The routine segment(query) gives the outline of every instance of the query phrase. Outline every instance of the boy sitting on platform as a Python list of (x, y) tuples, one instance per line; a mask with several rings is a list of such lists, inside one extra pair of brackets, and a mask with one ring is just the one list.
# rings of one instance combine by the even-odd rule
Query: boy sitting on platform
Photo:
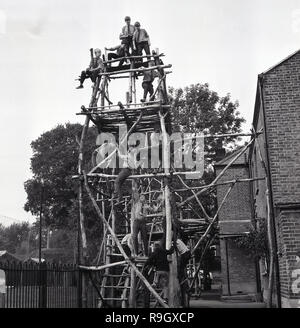
[[(148, 92), (150, 97), (149, 101), (152, 101), (154, 98), (154, 93), (153, 84), (152, 84), (155, 78), (158, 77), (158, 72), (157, 74), (156, 70), (148, 70), (143, 72), (143, 79), (142, 86), (144, 90), (144, 94), (142, 99), (139, 101), (144, 102), (145, 102), (147, 97)], [(149, 67), (151, 67), (155, 66), (154, 60), (149, 62)]]
[(83, 70), (79, 79), (80, 83), (80, 85), (75, 89), (78, 89), (83, 88), (83, 84), (86, 78), (90, 78), (94, 84), (99, 73), (103, 71), (104, 66), (103, 62), (101, 58), (101, 50), (97, 48), (97, 49), (94, 50), (95, 56), (96, 57), (92, 58), (89, 66), (84, 72)]
[[(112, 60), (113, 59), (123, 58), (123, 59), (119, 61), (118, 67), (121, 67), (123, 64), (125, 60), (123, 57), (125, 57), (125, 44), (121, 44), (115, 47), (109, 48), (105, 48), (105, 50), (113, 51), (117, 51), (116, 52), (112, 52), (108, 53), (108, 61)], [(111, 67), (111, 63), (109, 63), (109, 67)]]

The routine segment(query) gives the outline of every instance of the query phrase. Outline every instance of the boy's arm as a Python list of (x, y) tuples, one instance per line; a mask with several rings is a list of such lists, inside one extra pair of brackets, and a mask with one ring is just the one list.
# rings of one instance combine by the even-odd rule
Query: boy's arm
[(91, 59), (88, 69), (91, 70), (92, 70), (93, 66), (93, 64), (94, 60), (92, 59)]
[(134, 31), (132, 39), (133, 43), (133, 49), (136, 50), (136, 39), (135, 41), (136, 37), (136, 33), (138, 32)]
[(125, 35), (124, 36), (125, 32), (124, 34), (125, 30), (125, 27), (123, 27), (120, 34), (119, 38), (122, 40), (123, 39)]
[(99, 70), (103, 70), (104, 66), (103, 61), (102, 63), (102, 59), (100, 59), (98, 66), (95, 68), (90, 68), (91, 73), (92, 72), (101, 69)]
[(117, 46), (109, 48), (105, 48), (106, 50), (113, 51), (118, 50), (120, 47), (120, 45)]
[(151, 45), (150, 40), (150, 38), (146, 30), (145, 31), (145, 35), (147, 39), (149, 47)]
[(169, 250), (166, 250), (166, 253), (169, 255), (173, 253), (175, 249), (173, 244)]

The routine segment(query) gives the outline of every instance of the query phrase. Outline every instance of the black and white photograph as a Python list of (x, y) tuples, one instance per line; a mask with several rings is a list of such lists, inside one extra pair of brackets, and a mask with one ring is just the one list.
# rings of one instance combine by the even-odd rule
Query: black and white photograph
[(267, 309), (300, 308), (300, 0), (175, 0), (113, 0), (0, 0), (0, 98), (1, 118), (0, 141), (0, 315), (8, 309), (93, 309), (100, 313), (99, 325), (129, 326), (178, 323), (190, 327), (205, 309)]

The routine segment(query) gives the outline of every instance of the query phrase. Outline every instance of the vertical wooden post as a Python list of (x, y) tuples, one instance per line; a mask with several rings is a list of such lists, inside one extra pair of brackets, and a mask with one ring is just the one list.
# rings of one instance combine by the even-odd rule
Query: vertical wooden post
[[(131, 267), (130, 271), (131, 273), (130, 286), (129, 303), (129, 307), (131, 308), (135, 308), (136, 306), (136, 273)], [(137, 181), (133, 179), (132, 182), (132, 209), (135, 207), (135, 203), (138, 191), (138, 185)], [(133, 220), (136, 219), (132, 216), (133, 212), (134, 211), (131, 211), (131, 221), (130, 219), (131, 225), (130, 229), (131, 231), (131, 236), (132, 238), (133, 226)], [(136, 256), (139, 254), (133, 254)]]
[[(131, 103), (133, 98), (132, 96), (133, 94), (133, 86), (134, 82), (133, 81), (135, 78), (135, 74), (134, 72), (130, 72), (129, 75), (130, 76), (129, 81), (129, 99), (128, 103)], [(130, 69), (133, 69), (134, 67), (134, 60), (131, 61)]]
[(133, 75), (133, 85), (132, 89), (133, 95), (133, 102), (136, 103), (137, 103), (136, 96), (136, 79), (134, 73)]
[(128, 294), (128, 289), (130, 282), (130, 278), (128, 277), (125, 278), (124, 289), (122, 293), (122, 300), (123, 298), (121, 305), (122, 308), (126, 308), (127, 306), (127, 301), (125, 299)]
[[(84, 224), (83, 199), (83, 187), (84, 183), (83, 174), (83, 155), (85, 139), (88, 131), (90, 118), (87, 114), (83, 128), (79, 145), (78, 169), (78, 173), (80, 177), (79, 181), (78, 196), (79, 203), (78, 236), (78, 244), (78, 265), (83, 264), (87, 264), (87, 242), (85, 229)], [(81, 302), (79, 302), (83, 307), (87, 307), (87, 296), (86, 279), (86, 275), (83, 273), (81, 277), (83, 278), (78, 280), (82, 282), (81, 288), (82, 292), (81, 297)], [(93, 89), (93, 93), (90, 102), (90, 107), (97, 105), (98, 100), (97, 96), (101, 79), (102, 78), (98, 78), (94, 84)], [(81, 245), (79, 244), (81, 240)]]
[[(180, 301), (180, 287), (178, 279), (177, 268), (177, 256), (175, 252), (173, 254), (168, 256), (169, 262), (169, 300), (168, 305), (171, 307), (179, 307), (181, 302)], [(166, 224), (166, 249), (168, 250), (171, 248), (173, 235), (172, 234), (172, 218), (171, 205), (170, 198), (171, 198), (168, 178), (164, 178), (164, 194), (165, 202)], [(163, 140), (163, 159), (164, 171), (167, 175), (170, 170), (170, 164), (169, 162), (170, 158), (170, 153), (169, 140), (166, 129), (164, 117), (162, 113), (160, 113), (160, 121)]]
[(136, 272), (131, 268), (130, 267), (131, 277), (131, 282), (129, 300), (129, 307), (132, 308), (136, 308)]

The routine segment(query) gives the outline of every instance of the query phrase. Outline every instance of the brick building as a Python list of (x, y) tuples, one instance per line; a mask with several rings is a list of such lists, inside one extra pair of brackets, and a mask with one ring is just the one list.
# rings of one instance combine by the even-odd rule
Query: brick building
[[(233, 177), (266, 177), (266, 180), (258, 180), (247, 186), (243, 183), (236, 185), (220, 213), (219, 217), (221, 240), (223, 294), (242, 292), (255, 292), (255, 280), (257, 290), (261, 290), (265, 300), (268, 287), (268, 273), (264, 262), (260, 261), (259, 266), (255, 266), (238, 251), (230, 240), (234, 234), (243, 234), (249, 228), (248, 224), (258, 225), (258, 222), (266, 221), (269, 213), (274, 243), (275, 261), (274, 304), (279, 307), (300, 307), (300, 302), (300, 50), (258, 76), (257, 89), (254, 112), (253, 125), (255, 131), (263, 130), (249, 149), (248, 156), (235, 164), (222, 179), (231, 181)], [(221, 202), (225, 191), (224, 187), (217, 187), (218, 205)], [(216, 174), (227, 163), (228, 157), (216, 164)], [(232, 291), (227, 289), (230, 282)], [(230, 277), (228, 281), (228, 271)]]
[[(260, 176), (267, 175), (271, 206), (270, 213), (277, 245), (275, 262), (276, 272), (277, 302), (280, 307), (297, 307), (300, 303), (300, 266), (297, 260), (297, 252), (300, 252), (300, 50), (258, 76), (257, 91), (254, 112), (253, 126), (257, 132), (263, 127), (264, 133), (258, 137), (257, 143), (250, 148), (249, 159), (250, 170), (252, 176)], [(254, 201), (253, 207), (255, 220), (266, 219), (267, 206), (266, 201), (266, 184), (263, 180), (253, 184), (252, 192)], [(260, 161), (259, 151), (264, 161)]]
[[(238, 247), (234, 241), (236, 237), (241, 236), (249, 232), (252, 222), (253, 217), (252, 212), (250, 186), (249, 181), (235, 184), (219, 213), (220, 241), (221, 263), (222, 296), (247, 295), (256, 295), (259, 287), (258, 285), (256, 267), (255, 261), (248, 256), (245, 252)], [(249, 170), (247, 160), (247, 154), (245, 153), (228, 169), (219, 181), (220, 182), (249, 178)], [(236, 154), (233, 153), (217, 163), (215, 166), (217, 176), (223, 168), (229, 163)], [(217, 187), (217, 194), (218, 206), (221, 203), (230, 185), (221, 185)]]

